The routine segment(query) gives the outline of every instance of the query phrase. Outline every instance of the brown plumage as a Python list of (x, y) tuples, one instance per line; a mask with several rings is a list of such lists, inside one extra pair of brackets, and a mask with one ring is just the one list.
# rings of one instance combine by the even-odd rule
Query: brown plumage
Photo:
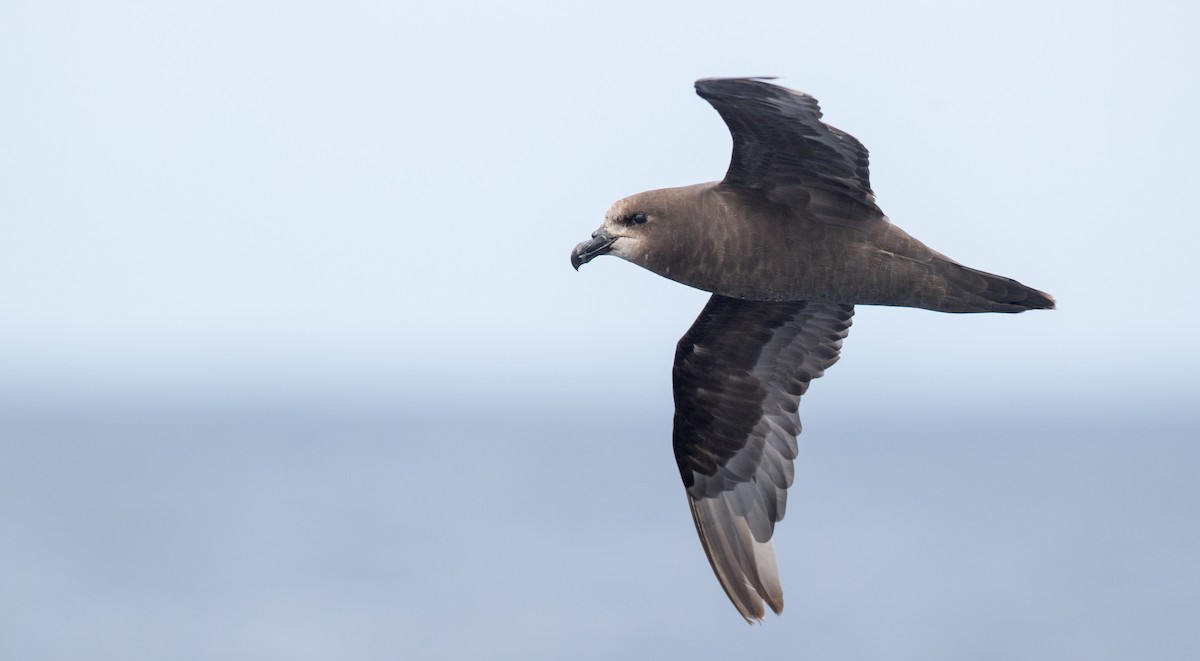
[(665, 277), (714, 293), (677, 348), (673, 377), (676, 408), (673, 446), (699, 536), (715, 574), (737, 609), (750, 622), (764, 617), (764, 602), (778, 614), (784, 605), (771, 539), (775, 523), (783, 518), (800, 428), (797, 406), (809, 383), (836, 361), (856, 304), (907, 306), (946, 312), (1017, 312), (1055, 307), (1053, 298), (1014, 280), (965, 267), (931, 249), (890, 223), (876, 204), (868, 181), (868, 152), (854, 137), (823, 123), (815, 98), (757, 79), (707, 79), (696, 82), (696, 91), (719, 111), (734, 137), (731, 163), (723, 181), (640, 193), (616, 202), (607, 212), (604, 225), (571, 253), (575, 268), (602, 254), (614, 254)]

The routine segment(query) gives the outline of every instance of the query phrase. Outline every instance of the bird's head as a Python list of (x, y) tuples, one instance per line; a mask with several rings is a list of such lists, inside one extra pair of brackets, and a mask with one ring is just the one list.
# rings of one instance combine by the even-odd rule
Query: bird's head
[(660, 191), (651, 191), (627, 197), (614, 203), (605, 214), (605, 220), (601, 227), (591, 234), (592, 238), (578, 244), (573, 250), (571, 256), (572, 266), (576, 269), (596, 257), (607, 254), (611, 254), (646, 267), (655, 258), (655, 247), (669, 246), (668, 232), (671, 215)]

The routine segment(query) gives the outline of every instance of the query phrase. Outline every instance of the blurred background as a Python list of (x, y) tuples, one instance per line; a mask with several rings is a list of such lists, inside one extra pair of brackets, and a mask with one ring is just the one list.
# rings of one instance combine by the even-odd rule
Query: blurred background
[[(1195, 284), (1198, 83), (1197, 9), (1182, 2), (1037, 2), (647, 3), (265, 2), (4, 2), (0, 7), (0, 655), (3, 659), (657, 659), (770, 655), (806, 659), (1182, 659), (1200, 648), (1200, 425), (1193, 401), (1200, 369)], [(572, 272), (567, 253), (599, 225), (610, 202), (641, 190), (720, 179), (731, 143), (718, 114), (691, 91), (696, 77), (769, 74), (820, 99), (827, 119), (871, 149), (873, 190), (892, 220), (936, 249), (973, 267), (1010, 276), (1057, 296), (1058, 312), (962, 316), (860, 306), (840, 363), (805, 396), (796, 485), (776, 539), (788, 611), (749, 629), (720, 591), (696, 539), (670, 449), (672, 350), (707, 296), (610, 258)]]

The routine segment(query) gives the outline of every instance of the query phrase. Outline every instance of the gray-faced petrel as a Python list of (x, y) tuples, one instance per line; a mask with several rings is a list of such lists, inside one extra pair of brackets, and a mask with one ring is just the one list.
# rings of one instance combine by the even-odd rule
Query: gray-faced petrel
[(907, 306), (946, 312), (1014, 312), (1055, 308), (1054, 298), (1014, 280), (965, 267), (921, 243), (890, 222), (876, 204), (868, 176), (868, 151), (852, 136), (824, 123), (815, 98), (754, 78), (699, 80), (694, 87), (723, 117), (734, 139), (731, 161), (723, 181), (639, 193), (612, 204), (601, 227), (574, 248), (570, 259), (575, 269), (599, 255), (612, 254), (671, 279), (714, 294), (677, 346), (673, 371), (675, 409), (673, 447), (698, 533), (714, 572), (734, 605), (749, 622), (764, 617), (763, 601), (777, 614), (783, 610), (783, 597), (771, 541), (774, 526), (784, 515), (800, 428), (797, 406), (809, 383), (836, 362), (856, 304)]

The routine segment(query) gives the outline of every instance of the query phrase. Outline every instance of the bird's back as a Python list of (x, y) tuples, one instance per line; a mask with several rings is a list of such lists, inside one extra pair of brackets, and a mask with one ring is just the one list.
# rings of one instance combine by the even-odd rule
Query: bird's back
[(1014, 311), (1053, 306), (1050, 297), (1007, 278), (967, 268), (924, 245), (879, 214), (835, 222), (806, 213), (804, 206), (783, 204), (748, 191), (712, 183), (653, 192), (674, 208), (671, 215), (682, 221), (669, 251), (647, 256), (644, 267), (691, 286), (734, 298), (768, 301), (822, 301), (838, 303), (904, 306), (951, 312)]

